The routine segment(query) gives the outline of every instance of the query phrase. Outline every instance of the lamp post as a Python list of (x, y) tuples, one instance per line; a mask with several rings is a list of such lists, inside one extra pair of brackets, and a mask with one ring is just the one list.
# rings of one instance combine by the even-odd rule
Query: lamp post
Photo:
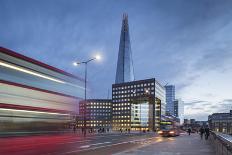
[(84, 114), (83, 112), (84, 118), (84, 137), (86, 137), (86, 111), (87, 97), (87, 69), (88, 63), (94, 60), (100, 60), (101, 58), (98, 54), (97, 56), (88, 60), (80, 62), (74, 62), (73, 65), (76, 66), (83, 64), (85, 65), (85, 81), (84, 79), (85, 85), (85, 89), (84, 102), (85, 100), (84, 105)]

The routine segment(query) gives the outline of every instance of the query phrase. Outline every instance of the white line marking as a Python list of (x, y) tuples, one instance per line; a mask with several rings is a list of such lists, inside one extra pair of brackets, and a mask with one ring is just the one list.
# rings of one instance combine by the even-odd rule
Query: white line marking
[(82, 146), (79, 148), (89, 148), (89, 147), (98, 145), (112, 143), (110, 142), (106, 142), (102, 143), (99, 143), (87, 145)]
[(58, 155), (63, 155), (72, 153), (77, 152), (82, 152), (88, 150), (93, 150), (106, 147), (118, 145), (130, 143), (141, 141), (147, 140), (147, 138), (144, 139), (134, 140), (123, 142), (112, 144), (100, 146), (91, 148), (88, 148), (91, 146), (98, 145), (102, 144), (111, 143), (111, 142), (98, 143), (90, 145), (81, 146), (80, 148), (84, 148), (81, 150), (75, 150), (67, 152), (65, 152)]

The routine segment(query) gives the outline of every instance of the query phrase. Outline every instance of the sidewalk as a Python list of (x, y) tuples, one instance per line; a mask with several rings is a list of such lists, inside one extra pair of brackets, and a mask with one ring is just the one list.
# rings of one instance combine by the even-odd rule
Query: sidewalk
[(197, 134), (193, 134), (189, 136), (185, 134), (182, 135), (177, 137), (157, 137), (157, 139), (146, 144), (144, 146), (142, 143), (140, 147), (136, 149), (130, 150), (120, 153), (114, 154), (117, 155), (144, 155), (215, 155), (213, 147), (210, 145), (210, 141), (202, 140), (201, 140), (199, 135)]

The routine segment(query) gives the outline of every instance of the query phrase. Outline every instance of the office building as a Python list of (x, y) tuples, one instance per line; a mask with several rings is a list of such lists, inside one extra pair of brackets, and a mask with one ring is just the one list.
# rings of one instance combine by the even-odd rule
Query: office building
[[(111, 129), (112, 127), (112, 105), (111, 100), (107, 99), (88, 99), (85, 105), (85, 101), (81, 101), (80, 104), (80, 116), (78, 122), (78, 127), (83, 127), (84, 121), (84, 113), (86, 118), (86, 128), (89, 129), (98, 129), (102, 128), (107, 129)], [(86, 106), (86, 112), (85, 114), (84, 112), (84, 106)]]
[(0, 133), (9, 132), (46, 131), (53, 131), (62, 130), (72, 122), (75, 121), (75, 115), (77, 115), (79, 111), (79, 102), (84, 96), (84, 81), (78, 77), (54, 67), (48, 65), (10, 50), (2, 47), (0, 47), (0, 111), (1, 114), (0, 119)]
[(211, 129), (212, 130), (218, 132), (220, 132), (228, 134), (232, 134), (232, 111), (231, 109), (229, 113), (215, 113), (211, 115), (208, 116), (208, 122)]
[(184, 114), (184, 102), (180, 99), (175, 99), (174, 102), (174, 116), (179, 118), (181, 122), (183, 122)]
[(175, 115), (174, 112), (174, 108), (175, 94), (175, 86), (173, 85), (167, 85), (165, 86), (166, 94), (166, 109), (171, 115)]
[(150, 79), (136, 81), (121, 83), (112, 85), (112, 90), (113, 122), (113, 130), (129, 130), (127, 129), (134, 130), (144, 130), (155, 131), (159, 129), (160, 123), (161, 115), (165, 115), (165, 88), (154, 78)]
[(133, 65), (131, 48), (129, 31), (128, 18), (129, 17), (125, 14), (123, 14), (123, 18), (122, 23), (120, 40), (118, 56), (117, 66), (115, 83), (122, 83), (127, 82), (134, 81), (134, 72)]
[(190, 119), (190, 124), (195, 124), (195, 121), (197, 120), (193, 119)]

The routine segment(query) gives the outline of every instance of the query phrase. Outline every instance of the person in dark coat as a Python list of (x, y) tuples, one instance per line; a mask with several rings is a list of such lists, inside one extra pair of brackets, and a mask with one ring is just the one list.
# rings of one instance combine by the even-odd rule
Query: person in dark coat
[(189, 127), (187, 131), (190, 136), (191, 133), (191, 129)]
[(205, 130), (205, 139), (207, 140), (210, 134), (210, 130), (209, 127), (206, 127)]
[(201, 127), (199, 131), (200, 132), (201, 140), (203, 137), (203, 135), (205, 131), (203, 127)]

